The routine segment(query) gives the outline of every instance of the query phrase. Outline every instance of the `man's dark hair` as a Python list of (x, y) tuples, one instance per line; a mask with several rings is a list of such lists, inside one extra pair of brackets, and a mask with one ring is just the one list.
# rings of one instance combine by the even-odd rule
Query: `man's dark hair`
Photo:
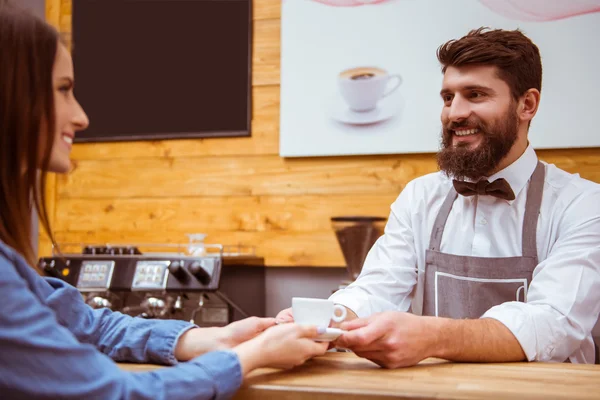
[(470, 31), (466, 36), (459, 39), (451, 40), (440, 46), (437, 51), (437, 57), (442, 66), (442, 73), (450, 66), (457, 67), (472, 65), (489, 65), (497, 67), (498, 77), (508, 84), (512, 95), (515, 100), (522, 96), (527, 90), (534, 88), (541, 92), (542, 76), (542, 69), (540, 53), (537, 46), (519, 30), (491, 30), (485, 27)]

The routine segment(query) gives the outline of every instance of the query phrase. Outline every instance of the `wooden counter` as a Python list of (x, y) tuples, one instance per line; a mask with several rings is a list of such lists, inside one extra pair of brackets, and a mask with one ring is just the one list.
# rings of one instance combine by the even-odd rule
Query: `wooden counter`
[[(396, 398), (403, 399), (496, 399), (600, 399), (600, 365), (584, 365), (549, 363), (458, 364), (436, 359), (427, 359), (415, 367), (392, 370), (382, 369), (367, 360), (361, 359), (350, 353), (328, 353), (290, 371), (260, 369), (251, 373), (234, 399), (247, 400), (253, 399), (308, 400), (360, 399), (379, 400)], [(156, 366), (121, 364), (124, 369), (135, 371), (143, 371), (156, 368)]]

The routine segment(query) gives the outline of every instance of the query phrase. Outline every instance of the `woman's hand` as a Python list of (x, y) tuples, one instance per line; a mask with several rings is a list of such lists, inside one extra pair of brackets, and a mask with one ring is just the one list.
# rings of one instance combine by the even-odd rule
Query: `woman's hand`
[(244, 375), (257, 368), (265, 367), (282, 368), (290, 368), (302, 364), (307, 360), (313, 357), (324, 354), (329, 346), (327, 342), (320, 343), (313, 340), (316, 336), (324, 332), (325, 328), (319, 328), (312, 326), (303, 326), (292, 323), (288, 323), (270, 328), (256, 337), (235, 347), (234, 351), (238, 354)]
[(294, 321), (292, 309), (291, 307), (280, 311), (275, 318), (275, 320), (279, 323), (292, 322)]
[(220, 329), (222, 330), (221, 345), (225, 348), (232, 348), (257, 336), (267, 329), (275, 325), (276, 323), (274, 318), (268, 318), (250, 317), (248, 318), (234, 322)]
[(224, 327), (198, 328), (188, 330), (182, 335), (177, 343), (175, 350), (175, 356), (178, 361), (186, 361), (210, 351), (229, 349), (255, 337), (269, 327), (275, 325), (275, 318), (266, 318), (250, 317), (248, 318), (234, 322)]

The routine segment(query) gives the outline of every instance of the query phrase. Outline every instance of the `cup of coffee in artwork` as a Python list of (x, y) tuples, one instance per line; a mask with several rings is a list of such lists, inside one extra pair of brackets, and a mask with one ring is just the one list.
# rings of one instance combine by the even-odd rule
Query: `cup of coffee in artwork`
[(376, 67), (355, 67), (341, 72), (338, 77), (338, 81), (340, 93), (351, 110), (359, 112), (364, 112), (372, 110), (376, 108), (379, 101), (383, 98), (393, 93), (402, 84), (403, 80), (401, 76), (397, 74), (389, 74), (386, 70)]
[(332, 319), (335, 322), (341, 322), (345, 320), (347, 313), (346, 307), (335, 303), (331, 300), (326, 299), (293, 297), (292, 300), (292, 313), (295, 322), (301, 325), (329, 326)]

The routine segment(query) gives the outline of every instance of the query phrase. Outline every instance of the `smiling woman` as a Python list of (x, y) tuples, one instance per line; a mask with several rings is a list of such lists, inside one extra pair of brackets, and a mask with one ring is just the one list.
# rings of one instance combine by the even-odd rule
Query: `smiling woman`
[[(49, 172), (63, 173), (69, 171), (72, 140), (76, 132), (88, 127), (87, 117), (73, 95), (74, 78), (70, 54), (53, 28), (20, 7), (18, 2), (0, 0), (0, 53), (3, 57), (0, 72), (0, 305), (0, 392), (8, 398), (136, 398), (207, 399), (231, 397), (240, 385), (244, 375), (254, 369), (265, 366), (291, 367), (326, 351), (327, 344), (316, 343), (317, 328), (290, 324), (274, 328), (274, 319), (251, 317), (220, 328), (202, 328), (182, 320), (149, 320), (132, 317), (106, 309), (94, 310), (85, 303), (77, 289), (56, 278), (42, 277), (31, 268), (36, 264), (31, 244), (31, 210), (35, 207), (46, 230), (51, 235), (44, 198), (45, 174)], [(158, 372), (134, 374), (122, 372), (113, 361), (142, 362), (180, 365)]]

